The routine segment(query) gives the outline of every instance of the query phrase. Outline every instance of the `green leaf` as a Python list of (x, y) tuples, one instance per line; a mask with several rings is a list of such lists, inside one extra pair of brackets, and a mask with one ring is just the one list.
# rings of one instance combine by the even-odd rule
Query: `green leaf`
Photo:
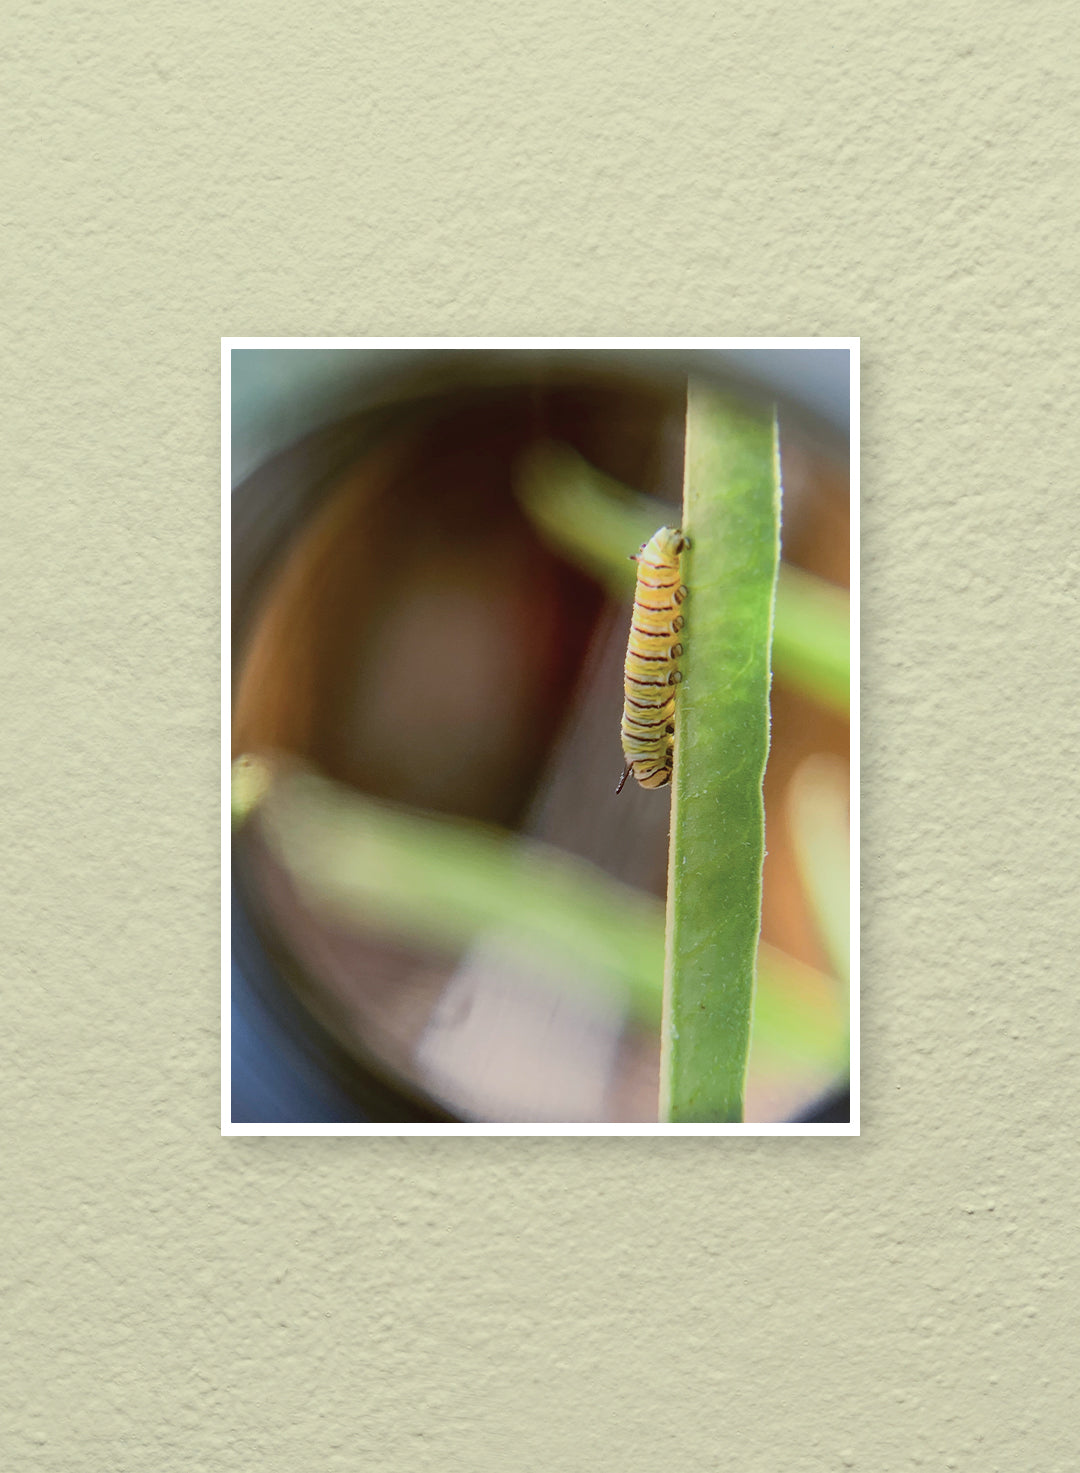
[(682, 559), (682, 576), (690, 595), (684, 604), (683, 679), (676, 702), (675, 765), (672, 792), (664, 1014), (661, 1050), (661, 1117), (673, 1121), (741, 1121), (750, 1035), (755, 965), (760, 927), (764, 823), (762, 784), (769, 743), (770, 652), (779, 550), (779, 469), (776, 417), (718, 397), (711, 390), (691, 382), (688, 401), (683, 529), (691, 544)]

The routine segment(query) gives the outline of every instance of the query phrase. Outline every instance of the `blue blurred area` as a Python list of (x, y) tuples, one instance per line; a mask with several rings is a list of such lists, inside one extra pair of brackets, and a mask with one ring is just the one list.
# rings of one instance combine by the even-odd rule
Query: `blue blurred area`
[[(234, 488), (264, 462), (315, 429), (357, 410), (370, 391), (426, 356), (438, 362), (439, 354), (413, 349), (345, 348), (235, 348), (231, 354), (232, 415), (231, 419), (232, 483)], [(583, 349), (569, 355), (574, 367), (586, 372), (619, 363), (648, 371), (684, 372), (703, 371), (808, 412), (837, 433), (848, 435), (851, 356), (847, 348), (628, 350)], [(523, 368), (531, 358), (539, 364), (552, 358), (552, 350), (522, 349), (513, 355), (517, 365)]]
[(850, 388), (851, 356), (848, 349), (733, 349), (704, 351), (702, 355), (719, 372), (730, 375), (786, 402), (803, 408), (846, 437), (850, 431)]
[(336, 1123), (357, 1121), (360, 1117), (354, 1104), (300, 1041), (306, 1033), (297, 1015), (297, 1007), (266, 960), (241, 899), (234, 887), (232, 905), (232, 1085), (231, 1118), (234, 1123)]

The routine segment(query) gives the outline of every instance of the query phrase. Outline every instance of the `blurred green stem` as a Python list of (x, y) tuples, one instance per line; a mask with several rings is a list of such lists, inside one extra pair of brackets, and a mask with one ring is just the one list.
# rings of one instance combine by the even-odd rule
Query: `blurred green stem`
[(806, 758), (794, 774), (787, 791), (789, 825), (800, 877), (829, 962), (836, 975), (847, 985), (850, 975), (850, 846), (848, 776), (846, 765), (838, 759), (821, 753)]
[[(618, 884), (592, 866), (504, 831), (395, 808), (342, 788), (293, 763), (245, 755), (233, 764), (233, 811), (237, 827), (255, 817), (262, 836), (312, 908), (353, 925), (372, 928), (398, 940), (453, 952), (494, 931), (510, 952), (516, 948), (525, 960), (536, 951), (558, 958), (581, 984), (621, 1006), (643, 1029), (657, 1033), (661, 1022), (664, 960), (664, 907), (654, 896)], [(764, 944), (759, 953), (754, 1039), (767, 1052), (779, 1052), (795, 1066), (828, 1067), (837, 1052), (837, 1027), (831, 981)]]

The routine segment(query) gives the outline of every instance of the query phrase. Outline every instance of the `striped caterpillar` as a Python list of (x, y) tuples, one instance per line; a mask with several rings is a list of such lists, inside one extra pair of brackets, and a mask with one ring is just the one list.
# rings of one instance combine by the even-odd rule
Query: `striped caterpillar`
[(625, 768), (616, 792), (620, 792), (631, 770), (641, 787), (658, 788), (668, 784), (672, 777), (675, 685), (683, 678), (675, 663), (683, 648), (675, 639), (685, 621), (677, 610), (689, 591), (680, 584), (680, 553), (690, 545), (678, 529), (662, 527), (639, 549), (637, 582), (624, 673), (624, 705), (621, 729)]

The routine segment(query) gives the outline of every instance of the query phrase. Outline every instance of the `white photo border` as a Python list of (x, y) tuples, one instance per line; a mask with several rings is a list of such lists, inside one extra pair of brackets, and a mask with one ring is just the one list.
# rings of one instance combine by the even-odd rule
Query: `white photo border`
[(849, 354), (850, 433), (849, 444), (851, 519), (850, 627), (852, 672), (860, 670), (860, 560), (859, 553), (860, 339), (856, 337), (584, 338), (462, 337), (225, 337), (221, 338), (222, 620), (222, 780), (221, 799), (222, 851), (221, 1135), (233, 1136), (858, 1136), (861, 1132), (860, 1091), (860, 707), (858, 678), (852, 679), (850, 721), (850, 848), (851, 862), (850, 929), (850, 1060), (851, 1120), (846, 1123), (462, 1123), (360, 1122), (234, 1123), (231, 1119), (232, 1072), (231, 943), (231, 637), (232, 351), (245, 349), (320, 350), (620, 350), (624, 351), (703, 350), (847, 350)]

